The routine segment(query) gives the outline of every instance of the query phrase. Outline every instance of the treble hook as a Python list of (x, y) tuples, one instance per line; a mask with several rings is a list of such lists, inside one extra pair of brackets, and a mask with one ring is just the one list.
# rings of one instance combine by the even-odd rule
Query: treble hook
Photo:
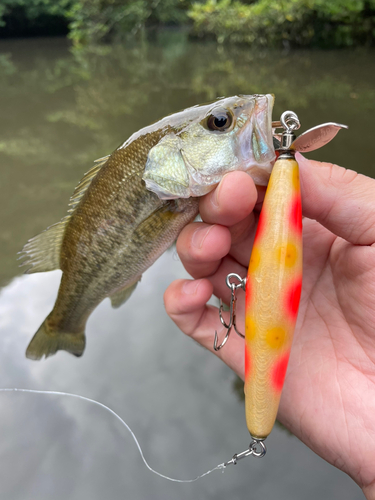
[[(246, 278), (242, 279), (238, 274), (234, 273), (229, 273), (226, 278), (226, 282), (227, 286), (231, 289), (230, 312), (230, 319), (228, 325), (225, 321), (222, 315), (223, 307), (222, 301), (220, 298), (220, 303), (219, 312), (220, 320), (223, 325), (227, 330), (226, 334), (224, 339), (220, 345), (218, 345), (218, 337), (217, 332), (215, 329), (214, 347), (213, 345), (215, 351), (219, 351), (226, 343), (229, 337), (232, 327), (237, 334), (243, 338), (246, 337), (237, 329), (236, 320), (236, 303), (237, 299), (236, 294), (236, 289), (241, 288), (245, 291)], [(240, 282), (237, 284), (230, 281), (232, 277), (236, 278)]]

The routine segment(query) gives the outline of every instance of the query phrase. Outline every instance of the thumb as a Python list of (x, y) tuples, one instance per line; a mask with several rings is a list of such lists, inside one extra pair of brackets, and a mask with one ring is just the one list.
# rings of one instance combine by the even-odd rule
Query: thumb
[(334, 164), (320, 162), (307, 159), (297, 152), (296, 159), (300, 167), (302, 204), (303, 204), (303, 215), (317, 221), (333, 233), (354, 244), (365, 245), (372, 245), (375, 241), (375, 180)]

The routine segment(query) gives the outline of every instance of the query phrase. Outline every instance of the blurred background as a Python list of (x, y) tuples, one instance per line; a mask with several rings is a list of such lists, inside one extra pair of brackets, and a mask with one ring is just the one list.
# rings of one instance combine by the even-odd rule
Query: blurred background
[[(63, 353), (37, 363), (24, 358), (27, 343), (52, 308), (58, 288), (60, 271), (22, 276), (15, 255), (31, 237), (64, 217), (72, 190), (95, 159), (109, 154), (134, 132), (164, 116), (192, 105), (239, 93), (275, 93), (274, 121), (288, 108), (298, 113), (303, 130), (328, 120), (350, 125), (329, 146), (308, 156), (333, 162), (375, 177), (371, 131), (375, 104), (375, 1), (347, 0), (232, 1), (138, 0), (1, 0), (0, 5), (0, 273), (0, 386), (65, 391), (85, 395), (109, 405), (125, 419), (137, 435), (151, 466), (164, 474), (189, 480), (248, 447), (241, 384), (226, 366), (179, 333), (164, 311), (162, 295), (171, 280), (187, 276), (172, 247), (144, 276), (133, 296), (121, 309), (113, 310), (106, 299), (94, 312), (87, 325), (87, 348), (81, 360)], [(192, 484), (169, 483), (147, 471), (129, 434), (111, 415), (87, 403), (52, 396), (0, 393), (0, 497), (8, 500), (85, 499), (154, 499), (301, 498), (363, 499), (360, 489), (346, 476), (322, 460), (279, 426), (267, 441), (269, 452), (263, 460), (248, 459), (222, 473), (216, 472)]]

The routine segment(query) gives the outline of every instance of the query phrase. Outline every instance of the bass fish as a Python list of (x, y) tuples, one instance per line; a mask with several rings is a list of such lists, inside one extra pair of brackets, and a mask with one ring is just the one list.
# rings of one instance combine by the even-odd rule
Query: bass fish
[(272, 111), (274, 99), (273, 95), (241, 95), (220, 99), (208, 105), (195, 106), (167, 117), (137, 132), (110, 155), (96, 161), (77, 186), (70, 200), (68, 214), (60, 221), (27, 242), (21, 253), (28, 273), (49, 271), (59, 269), (63, 272), (57, 298), (53, 309), (32, 339), (26, 351), (26, 356), (32, 360), (53, 355), (59, 350), (64, 350), (76, 356), (82, 356), (85, 346), (85, 327), (88, 317), (100, 302), (109, 296), (113, 307), (118, 307), (128, 299), (144, 272), (176, 239), (182, 228), (198, 215), (198, 198), (212, 191), (226, 173), (236, 170), (246, 171), (258, 185), (266, 185), (275, 159), (275, 154), (272, 131)]

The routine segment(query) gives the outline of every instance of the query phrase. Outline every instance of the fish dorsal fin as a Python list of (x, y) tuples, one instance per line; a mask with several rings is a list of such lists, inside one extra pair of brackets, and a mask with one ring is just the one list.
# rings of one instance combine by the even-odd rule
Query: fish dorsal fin
[(94, 161), (94, 165), (83, 177), (75, 189), (70, 199), (68, 213), (72, 213), (84, 195), (87, 190), (93, 179), (97, 174), (103, 165), (108, 161), (109, 155)]
[(76, 207), (87, 190), (92, 180), (106, 162), (109, 156), (106, 156), (95, 161), (94, 165), (84, 176), (79, 183), (70, 199), (68, 213), (61, 221), (51, 226), (27, 242), (20, 253), (20, 259), (24, 259), (22, 266), (28, 266), (25, 272), (30, 273), (51, 271), (60, 268), (60, 258), (61, 248), (66, 226), (70, 219)]

